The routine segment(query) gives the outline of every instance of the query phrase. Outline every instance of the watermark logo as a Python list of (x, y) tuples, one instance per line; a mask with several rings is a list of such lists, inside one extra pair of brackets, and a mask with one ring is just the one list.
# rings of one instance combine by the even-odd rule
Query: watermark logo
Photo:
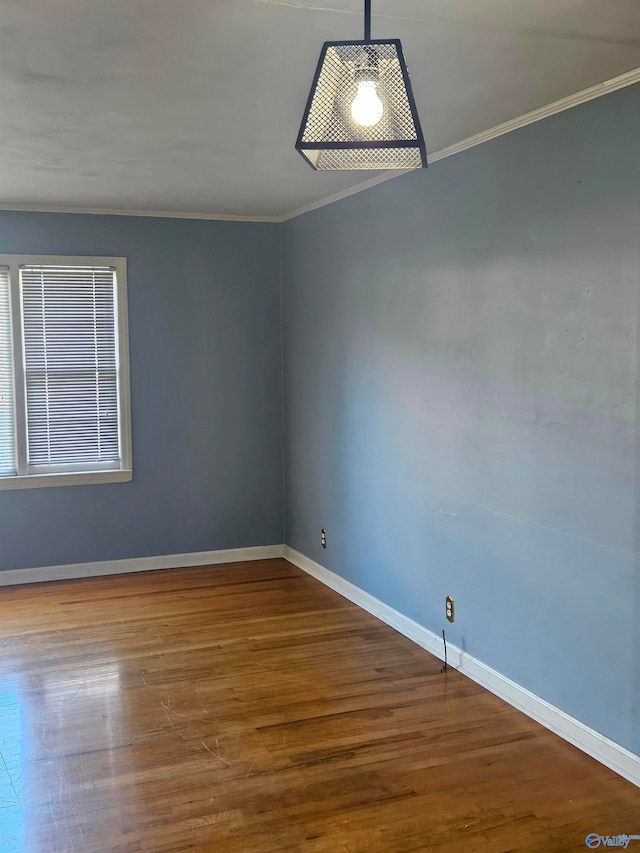
[(609, 847), (616, 847), (626, 849), (631, 841), (640, 840), (640, 834), (635, 834), (631, 835), (623, 834), (612, 836), (600, 835), (595, 833), (591, 833), (585, 838), (585, 843), (588, 848)]

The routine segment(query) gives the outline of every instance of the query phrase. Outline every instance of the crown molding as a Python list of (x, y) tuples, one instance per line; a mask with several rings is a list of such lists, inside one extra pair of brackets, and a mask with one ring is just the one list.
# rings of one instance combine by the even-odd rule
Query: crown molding
[[(342, 191), (283, 214), (266, 216), (254, 215), (246, 216), (195, 212), (138, 210), (11, 204), (0, 204), (0, 211), (12, 211), (123, 216), (263, 223), (282, 223), (320, 208), (360, 193), (377, 185), (404, 175), (413, 170), (398, 170), (391, 173), (386, 172)], [(579, 105), (626, 87), (640, 82), (640, 71), (639, 67), (500, 124), (432, 153), (427, 154), (431, 164)]]
[[(431, 164), (501, 136), (612, 92), (640, 82), (640, 67), (529, 112), (432, 153), (428, 153), (428, 159)], [(401, 176), (412, 170), (401, 170), (391, 173), (385, 173), (340, 192), (285, 214), (281, 217), (281, 221), (286, 221), (359, 193), (379, 184)]]
[(173, 211), (134, 210), (120, 209), (76, 207), (8, 204), (0, 204), (0, 211), (13, 211), (72, 214), (123, 216), (203, 220), (262, 223), (278, 223), (283, 221), (281, 216), (238, 215)]

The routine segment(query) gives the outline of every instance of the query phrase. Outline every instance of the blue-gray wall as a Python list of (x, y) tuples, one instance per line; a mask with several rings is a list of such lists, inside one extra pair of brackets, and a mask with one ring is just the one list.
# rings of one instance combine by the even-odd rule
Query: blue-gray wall
[[(445, 595), (456, 597), (457, 616), (447, 635), (467, 651), (616, 741), (640, 754), (640, 587), (635, 532), (640, 524), (638, 412), (638, 286), (640, 274), (640, 87), (626, 89), (279, 226), (146, 218), (0, 213), (0, 252), (123, 255), (128, 258), (134, 481), (120, 484), (0, 492), (0, 570), (275, 543), (283, 540), (281, 336), (281, 295), (284, 307), (286, 542), (436, 632), (442, 630)], [(320, 528), (327, 528), (329, 548), (320, 549)]]
[[(631, 87), (286, 223), (283, 236), (284, 304), (286, 542), (433, 631), (446, 627), (449, 638), (468, 652), (599, 731), (640, 754), (640, 583), (635, 552), (637, 497), (638, 302), (640, 226), (640, 88)], [(456, 622), (450, 626), (444, 620), (445, 595), (456, 598)], [(327, 528), (328, 550), (320, 548), (320, 528)]]
[(283, 535), (281, 355), (280, 334), (280, 237), (278, 225), (145, 218), (0, 212), (0, 252), (127, 256), (128, 268), (134, 475), (131, 483), (0, 491), (0, 570), (278, 543)]

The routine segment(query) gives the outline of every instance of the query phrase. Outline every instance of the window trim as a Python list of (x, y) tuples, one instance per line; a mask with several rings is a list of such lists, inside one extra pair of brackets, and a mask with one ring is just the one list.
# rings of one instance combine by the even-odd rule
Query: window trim
[[(120, 468), (43, 473), (37, 474), (20, 473), (8, 476), (0, 476), (0, 490), (43, 487), (125, 482), (132, 480), (131, 404), (127, 283), (127, 266), (126, 257), (81, 256), (21, 254), (0, 254), (0, 266), (9, 268), (9, 299), (10, 305), (14, 387), (14, 398), (18, 471), (26, 471), (26, 448), (24, 441), (26, 434), (26, 405), (25, 382), (22, 348), (22, 322), (21, 301), (19, 297), (19, 269), (24, 265), (110, 266), (115, 268), (116, 276), (118, 383), (119, 435), (121, 462)], [(20, 333), (15, 334), (16, 327)]]

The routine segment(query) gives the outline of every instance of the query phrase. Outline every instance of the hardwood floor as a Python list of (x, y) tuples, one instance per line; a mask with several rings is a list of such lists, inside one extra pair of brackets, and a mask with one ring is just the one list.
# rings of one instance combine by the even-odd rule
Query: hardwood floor
[(584, 851), (586, 834), (640, 834), (640, 791), (454, 671), (443, 676), (439, 660), (283, 560), (0, 588), (0, 850), (51, 853), (55, 851), (332, 851)]

